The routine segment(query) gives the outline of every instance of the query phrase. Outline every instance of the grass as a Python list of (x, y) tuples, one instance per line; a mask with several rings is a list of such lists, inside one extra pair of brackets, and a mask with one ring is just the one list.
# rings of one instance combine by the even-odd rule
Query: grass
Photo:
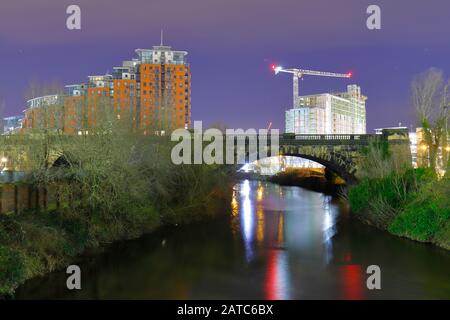
[(410, 238), (418, 241), (434, 243), (445, 248), (450, 249), (450, 201), (447, 193), (450, 188), (450, 184), (448, 178), (423, 186), (413, 200), (404, 206), (388, 229), (393, 234)]
[(448, 190), (450, 190), (450, 181), (448, 177), (438, 180), (432, 169), (419, 168), (392, 172), (388, 175), (381, 178), (365, 178), (360, 183), (349, 190), (348, 197), (352, 210), (357, 217), (367, 223), (389, 231), (392, 234), (423, 242), (429, 242), (450, 250), (450, 200), (448, 196)]

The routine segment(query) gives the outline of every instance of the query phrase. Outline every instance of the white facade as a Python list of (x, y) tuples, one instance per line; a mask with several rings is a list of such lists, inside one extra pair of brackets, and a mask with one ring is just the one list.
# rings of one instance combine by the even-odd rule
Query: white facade
[(366, 122), (365, 101), (367, 98), (361, 94), (360, 86), (355, 85), (349, 85), (346, 92), (331, 94), (327, 93), (315, 95), (299, 96), (299, 106), (286, 111), (286, 133), (305, 134), (366, 134)]
[(3, 132), (0, 132), (0, 134), (6, 134), (11, 133), (21, 128), (22, 126), (23, 116), (13, 116), (9, 117), (6, 117), (2, 119), (0, 118), (1, 123), (0, 124), (0, 130), (1, 128), (3, 124)]

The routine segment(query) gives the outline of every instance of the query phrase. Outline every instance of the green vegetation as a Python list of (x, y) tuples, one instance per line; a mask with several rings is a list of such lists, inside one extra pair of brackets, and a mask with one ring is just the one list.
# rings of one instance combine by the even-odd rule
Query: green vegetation
[(439, 181), (425, 183), (414, 196), (416, 196), (411, 202), (407, 203), (400, 213), (389, 227), (389, 231), (394, 234), (407, 237), (415, 240), (435, 243), (445, 248), (450, 249), (450, 201), (448, 194), (450, 187), (450, 182), (447, 177)]
[(424, 242), (429, 242), (450, 250), (450, 176), (448, 138), (449, 103), (447, 93), (450, 85), (450, 81), (444, 81), (442, 72), (432, 68), (417, 76), (412, 83), (412, 103), (417, 116), (417, 121), (421, 127), (422, 140), (418, 142), (418, 160), (421, 160), (421, 168), (415, 169), (403, 167), (401, 163), (397, 163), (387, 145), (375, 145), (368, 148), (365, 158), (362, 162), (359, 179), (360, 183), (349, 190), (348, 196), (351, 207), (356, 216), (365, 222), (386, 230), (393, 234)]
[[(219, 211), (210, 206), (227, 196), (228, 185), (224, 168), (204, 165), (174, 165), (170, 160), (171, 144), (168, 137), (147, 136), (130, 128), (126, 120), (117, 121), (105, 112), (105, 119), (97, 126), (96, 130), (80, 136), (67, 136), (48, 131), (34, 132), (30, 139), (34, 139), (27, 153), (34, 167), (24, 183), (50, 191), (54, 185), (58, 187), (59, 206), (53, 205), (41, 210), (0, 216), (0, 296), (13, 294), (18, 285), (27, 279), (67, 265), (88, 248), (94, 248), (116, 240), (134, 238), (152, 230), (162, 223), (171, 224), (187, 223)], [(59, 167), (51, 166), (58, 158)]]
[(386, 230), (393, 234), (424, 242), (430, 242), (450, 250), (450, 201), (448, 195), (450, 188), (450, 180), (448, 176), (439, 179), (435, 172), (432, 168), (421, 168), (415, 169), (396, 166), (389, 153), (381, 152), (380, 148), (373, 146), (369, 151), (365, 163), (377, 163), (371, 170), (367, 171), (361, 179), (359, 184), (351, 188), (348, 193), (349, 204), (356, 216), (364, 222)]

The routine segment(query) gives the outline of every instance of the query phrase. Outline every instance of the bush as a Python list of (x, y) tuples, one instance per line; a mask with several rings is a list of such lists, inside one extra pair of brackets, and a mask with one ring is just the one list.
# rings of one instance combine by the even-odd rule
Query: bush
[(399, 172), (392, 172), (388, 175), (381, 178), (365, 178), (357, 185), (352, 187), (349, 191), (348, 196), (351, 208), (361, 220), (377, 226), (381, 228), (386, 229), (400, 212), (407, 204), (415, 199), (420, 190), (436, 181), (436, 176), (433, 170), (427, 169), (409, 169)]
[(25, 279), (25, 270), (26, 270), (23, 257), (19, 251), (0, 245), (0, 294), (11, 294), (17, 285)]
[(449, 246), (450, 236), (450, 211), (449, 200), (446, 196), (450, 186), (448, 180), (429, 182), (432, 177), (426, 174), (422, 176), (423, 181), (429, 181), (421, 189), (414, 199), (403, 208), (390, 226), (388, 230), (394, 234), (411, 238), (420, 241), (427, 241)]
[[(61, 200), (58, 212), (55, 205), (52, 212), (36, 212), (8, 217), (0, 217), (0, 242), (4, 247), (1, 258), (2, 268), (0, 295), (8, 293), (23, 280), (65, 265), (88, 247), (121, 239), (135, 238), (155, 228), (161, 221), (176, 223), (188, 222), (210, 214), (204, 208), (220, 189), (228, 187), (223, 166), (192, 165), (178, 166), (170, 162), (173, 143), (168, 137), (146, 136), (128, 127), (131, 121), (114, 120), (116, 116), (98, 124), (98, 128), (85, 136), (48, 135), (29, 144), (28, 157), (33, 167), (27, 178), (27, 183), (41, 187), (57, 186)], [(63, 167), (51, 167), (49, 150), (57, 150), (64, 158)], [(114, 110), (109, 106), (105, 106), (104, 110)]]
[(450, 208), (442, 208), (434, 199), (429, 199), (419, 202), (413, 202), (406, 207), (398, 216), (389, 228), (389, 231), (395, 234), (409, 237), (421, 241), (431, 241), (436, 233), (444, 227), (444, 225), (450, 217)]
[(370, 182), (367, 178), (359, 184), (353, 187), (349, 190), (348, 197), (350, 205), (350, 206), (354, 212), (360, 212), (364, 209), (368, 208), (369, 206), (370, 194)]

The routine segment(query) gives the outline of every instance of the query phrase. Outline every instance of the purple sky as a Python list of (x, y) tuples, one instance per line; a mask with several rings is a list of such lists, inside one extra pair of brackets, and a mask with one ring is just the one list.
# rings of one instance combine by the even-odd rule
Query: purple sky
[[(409, 88), (412, 77), (430, 67), (441, 68), (446, 75), (450, 75), (450, 1), (446, 0), (271, 0), (52, 0), (13, 0), (0, 3), (0, 94), (6, 101), (6, 115), (19, 114), (24, 108), (24, 92), (30, 80), (37, 79), (43, 82), (58, 80), (65, 84), (84, 82), (87, 75), (100, 74), (110, 71), (123, 60), (134, 57), (134, 48), (148, 48), (159, 43), (160, 28), (164, 29), (165, 43), (175, 49), (188, 51), (192, 72), (192, 120), (203, 120), (206, 124), (221, 122), (232, 128), (264, 128), (270, 120), (276, 128), (284, 129), (284, 112), (292, 103), (291, 77), (286, 74), (275, 76), (270, 70), (270, 64), (277, 63), (286, 66), (337, 72), (354, 72), (354, 79), (307, 77), (299, 84), (302, 95), (330, 91), (344, 91), (347, 84), (357, 83), (368, 97), (367, 106), (368, 131), (376, 127), (414, 124), (409, 98)], [(70, 31), (65, 28), (66, 8), (70, 4), (78, 4), (82, 11), (82, 31)], [(366, 28), (366, 8), (371, 4), (378, 4), (382, 11), (382, 30), (372, 32)]]

